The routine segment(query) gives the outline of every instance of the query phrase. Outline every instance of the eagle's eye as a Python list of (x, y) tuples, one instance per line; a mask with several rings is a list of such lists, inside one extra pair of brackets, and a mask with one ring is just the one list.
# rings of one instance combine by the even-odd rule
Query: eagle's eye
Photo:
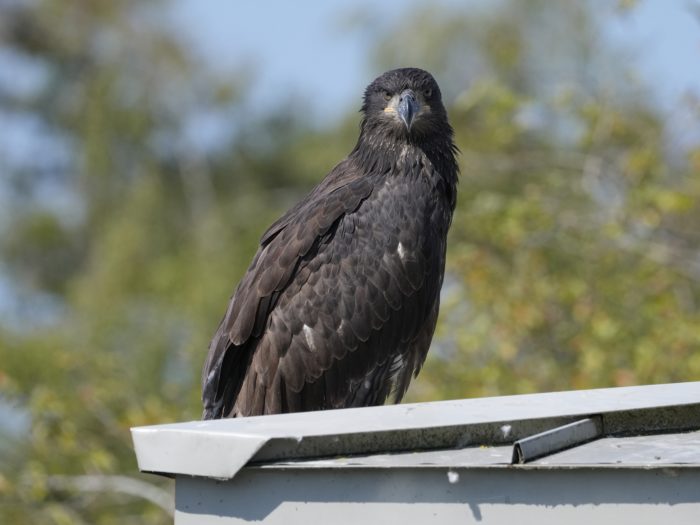
[(391, 99), (392, 97), (392, 93), (387, 90), (384, 90), (382, 93), (383, 98), (387, 101)]
[(428, 88), (424, 90), (423, 93), (425, 97), (426, 98), (430, 98), (432, 95), (432, 89)]

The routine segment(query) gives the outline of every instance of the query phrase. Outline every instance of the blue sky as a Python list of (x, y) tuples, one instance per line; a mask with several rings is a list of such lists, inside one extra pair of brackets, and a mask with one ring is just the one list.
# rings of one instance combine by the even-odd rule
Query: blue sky
[(689, 91), (700, 97), (700, 2), (692, 2), (668, 0), (647, 0), (639, 3), (638, 7), (625, 16), (611, 19), (608, 25), (609, 33), (612, 39), (634, 49), (636, 56), (631, 57), (635, 65), (645, 77), (656, 84), (663, 102), (670, 103)]
[[(233, 70), (244, 65), (252, 66), (257, 75), (256, 90), (262, 98), (281, 89), (294, 93), (306, 93), (314, 101), (315, 113), (335, 117), (351, 109), (358, 108), (361, 91), (377, 72), (370, 69), (372, 51), (360, 31), (350, 32), (340, 29), (343, 18), (357, 9), (366, 12), (371, 23), (384, 24), (401, 18), (406, 12), (420, 3), (414, 0), (355, 1), (293, 2), (278, 0), (263, 2), (215, 2), (211, 0), (178, 0), (174, 13), (175, 22), (204, 56), (223, 70)], [(691, 93), (700, 98), (700, 5), (698, 1), (641, 0), (636, 7), (625, 15), (607, 17), (606, 37), (630, 50), (629, 59), (647, 81), (653, 82), (659, 104), (671, 114), (683, 95)], [(462, 6), (465, 10), (484, 7), (488, 2), (481, 0), (453, 1), (443, 0), (432, 5)], [(611, 0), (600, 4), (609, 9), (617, 3)], [(683, 115), (669, 115), (681, 119)]]

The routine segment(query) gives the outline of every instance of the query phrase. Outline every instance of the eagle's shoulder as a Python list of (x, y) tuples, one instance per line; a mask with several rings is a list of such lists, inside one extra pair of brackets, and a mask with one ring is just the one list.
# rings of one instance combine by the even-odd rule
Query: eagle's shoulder
[(302, 222), (306, 219), (314, 216), (319, 213), (331, 216), (336, 211), (332, 208), (325, 208), (321, 205), (335, 193), (340, 192), (333, 198), (336, 202), (340, 199), (353, 199), (353, 195), (366, 195), (368, 189), (371, 189), (369, 180), (364, 177), (360, 168), (354, 163), (352, 158), (346, 158), (332, 169), (321, 182), (314, 187), (307, 195), (272, 224), (261, 236), (260, 245), (264, 247), (281, 231), (292, 224)]

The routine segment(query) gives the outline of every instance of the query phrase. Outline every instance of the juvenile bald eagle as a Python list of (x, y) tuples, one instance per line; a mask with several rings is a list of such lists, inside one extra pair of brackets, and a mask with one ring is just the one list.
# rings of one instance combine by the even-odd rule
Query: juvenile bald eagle
[(354, 149), (311, 192), (263, 233), (258, 251), (233, 296), (224, 317), (211, 342), (202, 377), (205, 419), (376, 405), (382, 404), (391, 393), (398, 403), (424, 361), (434, 332), (445, 263), (446, 238), (455, 205), (458, 173), (455, 144), (438, 85), (428, 72), (413, 68), (390, 70), (373, 81), (365, 90), (359, 139)]

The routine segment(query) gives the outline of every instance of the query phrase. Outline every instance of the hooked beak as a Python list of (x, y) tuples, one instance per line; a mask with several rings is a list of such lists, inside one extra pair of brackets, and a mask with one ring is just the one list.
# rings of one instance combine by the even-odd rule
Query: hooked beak
[(402, 92), (400, 96), (397, 108), (397, 113), (405, 125), (407, 130), (410, 131), (414, 119), (420, 108), (420, 105), (417, 100), (415, 94), (412, 90), (408, 89)]

